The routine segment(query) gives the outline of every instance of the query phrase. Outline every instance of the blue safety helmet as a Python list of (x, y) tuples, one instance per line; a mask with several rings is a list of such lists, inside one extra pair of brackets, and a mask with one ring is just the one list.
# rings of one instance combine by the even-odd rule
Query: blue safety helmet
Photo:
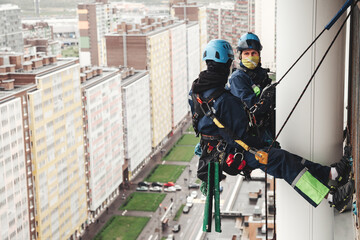
[(253, 49), (259, 52), (259, 54), (262, 49), (262, 46), (258, 37), (258, 36), (250, 32), (247, 33), (242, 35), (238, 41), (237, 50), (241, 52), (244, 50), (249, 49)]
[(204, 51), (203, 55), (203, 59), (204, 61), (209, 60), (213, 60), (214, 62), (223, 63), (227, 63), (229, 59), (234, 60), (234, 54), (233, 50), (231, 46), (227, 41), (219, 39), (212, 39), (207, 45)]

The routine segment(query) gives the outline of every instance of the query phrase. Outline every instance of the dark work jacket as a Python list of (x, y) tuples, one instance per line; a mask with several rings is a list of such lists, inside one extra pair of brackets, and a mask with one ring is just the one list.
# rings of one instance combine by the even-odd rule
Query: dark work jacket
[[(259, 101), (259, 96), (257, 97), (253, 90), (252, 86), (255, 84), (260, 88), (261, 92), (267, 85), (271, 83), (271, 79), (267, 75), (268, 70), (261, 67), (261, 64), (253, 70), (248, 69), (240, 62), (241, 69), (237, 69), (231, 76), (228, 83), (227, 87), (231, 92), (235, 96), (241, 99), (249, 110), (256, 103)], [(257, 77), (250, 77), (255, 76)]]
[[(240, 99), (232, 95), (230, 92), (226, 91), (221, 95), (213, 102), (212, 106), (215, 110), (215, 115), (218, 119), (225, 127), (229, 129), (237, 136), (249, 146), (259, 148), (263, 147), (259, 138), (251, 135), (247, 133), (247, 127), (249, 123), (248, 117), (243, 104)], [(240, 149), (242, 148), (234, 142), (226, 133), (221, 130), (215, 125), (210, 117), (204, 116), (199, 121), (198, 125), (198, 129), (201, 134), (217, 136), (215, 135), (221, 135), (224, 140), (228, 143), (228, 147), (235, 149), (235, 148)], [(206, 91), (200, 94), (200, 98), (205, 98), (209, 96), (212, 92), (217, 90), (213, 88)], [(192, 113), (194, 113), (194, 106), (192, 102), (191, 98), (189, 98), (189, 104), (190, 104)], [(190, 93), (191, 96), (191, 90)]]

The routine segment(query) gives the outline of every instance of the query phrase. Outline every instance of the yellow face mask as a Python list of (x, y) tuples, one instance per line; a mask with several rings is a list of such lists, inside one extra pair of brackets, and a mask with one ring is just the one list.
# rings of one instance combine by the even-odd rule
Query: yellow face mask
[(247, 58), (243, 58), (241, 61), (246, 68), (251, 69), (251, 70), (256, 68), (258, 66), (260, 59), (260, 57), (258, 56), (251, 56)]

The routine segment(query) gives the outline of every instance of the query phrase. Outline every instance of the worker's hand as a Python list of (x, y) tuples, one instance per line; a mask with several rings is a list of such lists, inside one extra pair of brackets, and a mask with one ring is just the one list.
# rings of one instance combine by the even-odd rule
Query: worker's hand
[(273, 101), (274, 95), (275, 97), (276, 84), (270, 84), (266, 86), (263, 90), (260, 96), (260, 99), (265, 101), (268, 100)]

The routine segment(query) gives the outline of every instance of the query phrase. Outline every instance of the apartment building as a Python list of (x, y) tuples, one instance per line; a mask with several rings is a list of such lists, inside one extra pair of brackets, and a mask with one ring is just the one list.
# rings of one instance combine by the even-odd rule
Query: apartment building
[(33, 23), (28, 23), (28, 24), (23, 22), (22, 25), (23, 38), (36, 38), (53, 39), (53, 29), (47, 22), (38, 21)]
[(24, 48), (35, 47), (35, 49), (36, 53), (40, 53), (44, 56), (52, 56), (61, 57), (61, 44), (59, 41), (55, 41), (51, 39), (39, 38), (24, 38)]
[[(80, 66), (77, 59), (59, 59), (55, 57), (29, 56), (16, 55), (9, 57), (10, 66), (5, 67), (1, 76), (7, 79), (14, 79), (14, 86), (23, 86), (36, 85), (31, 91), (27, 91), (26, 96), (28, 120), (24, 119), (24, 129), (29, 128), (29, 145), (24, 148), (32, 152), (26, 155), (26, 162), (31, 158), (31, 163), (27, 167), (27, 171), (32, 171), (32, 177), (27, 178), (28, 186), (33, 185), (34, 193), (30, 192), (28, 196), (35, 195), (34, 206), (30, 204), (29, 209), (35, 208), (35, 216), (36, 226), (30, 224), (31, 231), (35, 226), (36, 238), (43, 239), (62, 239), (75, 238), (84, 229), (87, 218), (87, 205), (85, 175), (83, 130), (80, 80)], [(33, 216), (30, 211), (30, 221)], [(27, 136), (25, 131), (25, 142)]]
[(174, 3), (171, 7), (171, 15), (180, 19), (186, 19), (190, 21), (197, 21), (199, 26), (199, 44), (200, 52), (199, 59), (200, 69), (205, 71), (206, 67), (206, 63), (202, 61), (202, 55), (208, 42), (207, 18), (206, 6), (200, 5), (195, 2), (188, 3), (186, 0), (181, 0), (177, 1), (171, 1)]
[(98, 0), (93, 3), (88, 3), (78, 4), (78, 23), (80, 39), (79, 40), (79, 52), (80, 62), (82, 66), (92, 65), (95, 66), (107, 66), (106, 59), (107, 59), (106, 52), (105, 42), (104, 35), (110, 32), (110, 27), (108, 24), (109, 19), (108, 8), (108, 4), (106, 0)]
[(172, 74), (170, 34), (170, 29), (184, 24), (184, 21), (177, 21), (171, 18), (151, 18), (147, 17), (142, 20), (142, 24), (129, 24), (123, 23), (118, 26), (118, 33), (106, 35), (107, 57), (108, 66), (126, 66), (141, 70), (148, 70), (150, 77), (150, 91), (151, 113), (152, 141), (152, 147), (157, 147), (171, 133), (173, 125), (173, 114), (172, 99), (173, 97), (171, 75)]
[(6, 50), (19, 52), (23, 52), (23, 40), (22, 33), (21, 16), (21, 12), (20, 8), (16, 5), (8, 4), (2, 4), (0, 7), (0, 50)]
[(175, 129), (184, 118), (188, 112), (188, 105), (187, 101), (188, 97), (187, 81), (188, 77), (187, 60), (187, 53), (186, 24), (182, 24), (175, 27), (169, 28), (170, 36), (170, 48), (171, 70), (171, 79), (172, 99), (171, 97), (172, 105), (172, 128)]
[(207, 28), (208, 40), (215, 39), (223, 39), (227, 41), (234, 47), (236, 46), (238, 41), (242, 34), (255, 31), (255, 0), (251, 0), (241, 1), (238, 0), (234, 3), (232, 2), (220, 4), (211, 4), (207, 9)]
[(124, 146), (122, 111), (122, 101), (121, 76), (118, 69), (98, 68), (82, 67), (80, 73), (82, 93), (84, 128), (84, 138), (85, 154), (86, 158), (85, 167), (87, 190), (89, 202), (90, 218), (94, 219), (104, 210), (119, 193), (118, 188), (121, 183), (123, 178), (122, 169), (124, 162)]
[(132, 69), (126, 69), (122, 69), (122, 93), (124, 129), (125, 163), (123, 168), (125, 177), (128, 176), (128, 180), (129, 180), (138, 173), (141, 168), (149, 159), (152, 149), (151, 115), (150, 94), (150, 82), (149, 73), (146, 71), (135, 71)]
[[(14, 86), (14, 79), (10, 79), (6, 74), (2, 74), (0, 78), (0, 180), (0, 218), (1, 228), (0, 237), (3, 239), (36, 239), (34, 197), (31, 157), (30, 146), (29, 122), (26, 93), (36, 88), (35, 84), (24, 86)], [(0, 71), (5, 72), (3, 56), (0, 56)], [(8, 70), (13, 70), (14, 66), (5, 65)]]
[(199, 35), (199, 26), (198, 22), (188, 22), (187, 27), (187, 58), (188, 76), (187, 93), (190, 90), (193, 82), (198, 76), (200, 72), (200, 63), (198, 60), (198, 56), (201, 55), (200, 52), (199, 44), (200, 40)]

